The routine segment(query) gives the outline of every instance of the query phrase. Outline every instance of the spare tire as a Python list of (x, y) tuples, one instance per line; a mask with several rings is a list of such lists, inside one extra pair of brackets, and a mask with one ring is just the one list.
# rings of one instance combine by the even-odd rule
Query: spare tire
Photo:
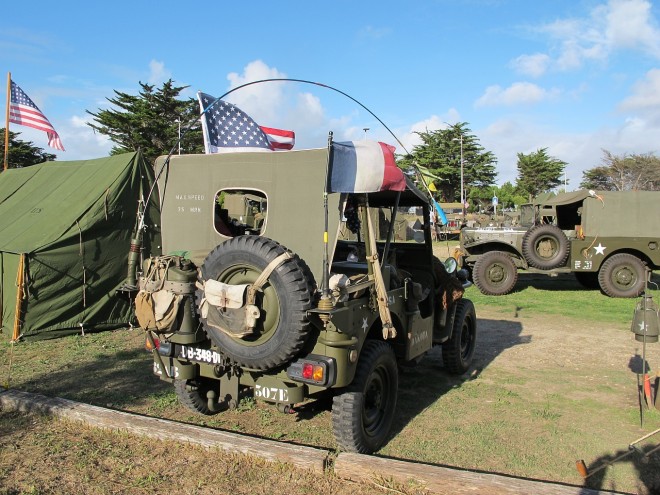
[[(257, 295), (255, 304), (259, 309), (260, 315), (253, 333), (242, 337), (233, 336), (207, 324), (205, 319), (201, 318), (202, 324), (209, 337), (222, 353), (241, 366), (263, 370), (270, 369), (284, 364), (293, 358), (301, 349), (311, 328), (306, 312), (313, 306), (314, 282), (311, 272), (302, 259), (293, 255), (274, 269)], [(204, 280), (214, 279), (230, 285), (253, 284), (269, 263), (288, 250), (273, 240), (260, 236), (248, 235), (235, 237), (217, 246), (206, 258), (201, 268), (201, 275)], [(203, 296), (199, 290), (198, 301)]]
[(559, 267), (565, 264), (568, 258), (570, 250), (570, 245), (565, 233), (558, 227), (553, 225), (543, 224), (531, 228), (524, 236), (522, 242), (522, 248), (523, 256), (530, 266), (547, 270)]

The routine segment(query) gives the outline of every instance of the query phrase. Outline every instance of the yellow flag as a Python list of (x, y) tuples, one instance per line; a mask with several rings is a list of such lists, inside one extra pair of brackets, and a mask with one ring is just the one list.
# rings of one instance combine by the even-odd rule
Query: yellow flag
[(433, 182), (430, 182), (428, 186), (429, 191), (433, 192), (437, 192), (437, 190)]

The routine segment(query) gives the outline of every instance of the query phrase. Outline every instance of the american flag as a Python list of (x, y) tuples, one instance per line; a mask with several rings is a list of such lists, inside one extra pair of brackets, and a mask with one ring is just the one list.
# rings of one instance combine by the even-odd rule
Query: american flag
[[(278, 149), (292, 149), (295, 139), (295, 134), (291, 131), (285, 131), (278, 129), (261, 127), (248, 115), (233, 104), (220, 100), (210, 109), (204, 113), (201, 119), (202, 123), (206, 153), (216, 153), (228, 151), (270, 151)], [(200, 107), (203, 113), (216, 99), (212, 96), (204, 93), (198, 92)]]
[(58, 150), (65, 151), (59, 136), (49, 121), (34, 103), (22, 90), (18, 85), (11, 81), (10, 110), (10, 117), (9, 122), (30, 127), (46, 132), (48, 137), (48, 145)]

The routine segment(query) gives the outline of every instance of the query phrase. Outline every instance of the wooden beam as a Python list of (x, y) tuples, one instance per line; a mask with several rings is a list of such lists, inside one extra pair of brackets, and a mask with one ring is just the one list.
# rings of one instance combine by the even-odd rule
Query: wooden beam
[[(249, 455), (272, 462), (288, 463), (296, 467), (323, 474), (327, 467), (330, 453), (326, 450), (296, 445), (166, 420), (98, 407), (60, 398), (55, 398), (14, 390), (6, 390), (0, 387), (0, 410), (43, 414), (84, 423), (91, 426), (164, 440), (185, 442), (209, 448), (216, 448), (229, 452)], [(372, 485), (382, 485), (383, 480), (393, 480), (404, 485), (412, 481), (434, 494), (461, 495), (479, 493), (495, 495), (614, 495), (613, 492), (599, 491), (577, 486), (462, 470), (412, 462), (350, 453), (339, 453), (334, 464), (334, 474), (341, 478)]]
[(383, 481), (393, 480), (405, 486), (410, 482), (435, 494), (458, 495), (481, 493), (493, 495), (600, 495), (613, 493), (588, 489), (584, 487), (510, 477), (488, 473), (473, 472), (443, 467), (351, 453), (339, 453), (334, 465), (335, 473), (338, 477), (364, 483), (382, 485)]
[(32, 412), (84, 423), (91, 426), (163, 440), (185, 442), (209, 448), (217, 448), (228, 452), (246, 454), (272, 462), (287, 463), (296, 467), (323, 474), (330, 454), (325, 450), (290, 444), (213, 429), (98, 407), (60, 398), (53, 398), (11, 389), (0, 393), (0, 408), (6, 411)]

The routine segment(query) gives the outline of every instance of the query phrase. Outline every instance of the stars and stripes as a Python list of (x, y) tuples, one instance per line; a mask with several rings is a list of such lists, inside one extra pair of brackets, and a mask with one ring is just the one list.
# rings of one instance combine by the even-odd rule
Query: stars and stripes
[(284, 130), (261, 126), (261, 128), (266, 134), (272, 149), (277, 150), (291, 150), (295, 143), (295, 135), (294, 131)]
[[(205, 149), (206, 153), (215, 153), (231, 151), (259, 151), (288, 150), (293, 147), (295, 140), (295, 132), (271, 128), (261, 127), (248, 115), (233, 104), (220, 100), (210, 109), (203, 114), (201, 118), (203, 130)], [(198, 91), (200, 106), (203, 113), (216, 99), (212, 96)]]
[(36, 105), (22, 90), (17, 84), (11, 81), (10, 98), (10, 115), (9, 122), (30, 127), (47, 133), (48, 141), (48, 145), (56, 149), (63, 151), (65, 150), (58, 134), (49, 121)]

